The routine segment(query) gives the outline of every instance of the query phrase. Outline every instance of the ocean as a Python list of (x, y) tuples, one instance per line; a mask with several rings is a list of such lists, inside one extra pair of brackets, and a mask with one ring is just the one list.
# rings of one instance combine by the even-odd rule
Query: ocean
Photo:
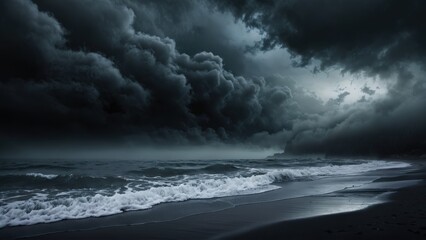
[(148, 209), (160, 204), (195, 199), (205, 199), (261, 193), (283, 188), (286, 182), (303, 181), (315, 181), (329, 177), (354, 175), (380, 169), (406, 168), (411, 165), (405, 162), (387, 161), (309, 158), (296, 158), (292, 159), (266, 159), (248, 160), (244, 159), (228, 160), (164, 160), (160, 161), (150, 160), (51, 160), (0, 160), (0, 227), (56, 222), (62, 220), (106, 216), (130, 211)]

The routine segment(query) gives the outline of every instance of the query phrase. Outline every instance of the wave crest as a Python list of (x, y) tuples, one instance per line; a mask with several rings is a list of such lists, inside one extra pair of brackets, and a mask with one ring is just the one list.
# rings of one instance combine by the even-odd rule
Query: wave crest
[[(171, 182), (149, 187), (143, 190), (128, 186), (124, 192), (116, 191), (111, 194), (99, 193), (88, 196), (72, 197), (68, 195), (57, 195), (53, 199), (46, 196), (37, 196), (25, 201), (17, 201), (0, 205), (0, 227), (18, 225), (23, 225), (52, 222), (61, 220), (103, 216), (120, 213), (124, 211), (146, 209), (160, 203), (182, 201), (190, 199), (199, 199), (258, 193), (280, 188), (272, 184), (274, 183), (298, 179), (313, 178), (317, 176), (324, 176), (350, 174), (380, 169), (401, 168), (410, 166), (411, 164), (395, 162), (374, 161), (355, 165), (334, 165), (319, 167), (291, 168), (281, 169), (254, 169), (250, 175), (243, 176), (209, 175), (201, 175), (197, 178), (188, 179), (177, 182)], [(52, 181), (59, 177), (45, 180)]]

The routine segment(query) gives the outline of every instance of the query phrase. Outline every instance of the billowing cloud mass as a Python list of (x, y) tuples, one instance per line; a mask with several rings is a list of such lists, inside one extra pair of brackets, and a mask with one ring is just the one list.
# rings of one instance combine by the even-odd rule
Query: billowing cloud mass
[[(420, 0), (399, 1), (395, 0), (360, 1), (296, 0), (277, 1), (185, 0), (180, 1), (86, 0), (59, 1), (49, 0), (0, 1), (0, 112), (1, 150), (11, 147), (49, 143), (107, 143), (111, 146), (125, 144), (136, 146), (148, 144), (161, 145), (239, 144), (253, 146), (284, 148), (293, 154), (324, 153), (328, 155), (356, 155), (393, 156), (426, 154), (426, 82), (425, 78), (426, 48), (425, 2)], [(273, 67), (280, 52), (291, 54), (282, 58), (300, 68), (310, 67), (319, 72), (330, 70), (378, 79), (386, 89), (381, 91), (368, 85), (360, 85), (355, 93), (349, 89), (337, 91), (335, 96), (329, 99), (321, 99), (306, 86), (320, 80), (288, 75), (285, 71), (275, 72), (281, 66)], [(348, 105), (347, 99), (357, 97), (357, 101)]]
[[(201, 52), (190, 55), (177, 51), (175, 41), (167, 37), (148, 34), (135, 29), (136, 16), (132, 6), (141, 7), (134, 2), (101, 0), (91, 1), (71, 1), (66, 4), (58, 1), (40, 1), (19, 0), (1, 2), (1, 76), (0, 108), (2, 113), (1, 124), (3, 141), (24, 138), (46, 139), (92, 137), (104, 139), (131, 138), (152, 142), (193, 143), (213, 141), (235, 142), (242, 141), (259, 132), (275, 133), (290, 127), (286, 112), (286, 105), (291, 105), (291, 90), (284, 86), (271, 86), (262, 78), (247, 78), (236, 76), (225, 69), (222, 58), (209, 52)], [(173, 5), (190, 4), (183, 1), (171, 1)]]
[(426, 50), (426, 28), (424, 24), (426, 17), (423, 12), (426, 8), (426, 2), (419, 0), (400, 1), (396, 0), (377, 0), (373, 1), (365, 0), (340, 0), (336, 1), (324, 0), (278, 0), (264, 1), (258, 0), (246, 1), (220, 0), (218, 4), (223, 9), (230, 10), (250, 26), (261, 29), (268, 34), (258, 45), (263, 49), (268, 49), (277, 45), (288, 48), (295, 56), (300, 57), (299, 65), (307, 65), (314, 59), (320, 60), (320, 69), (340, 64), (344, 71), (355, 72), (362, 70), (372, 73), (382, 73), (390, 71), (412, 61), (420, 61), (424, 62)]
[[(343, 73), (354, 73), (380, 77), (388, 85), (388, 93), (384, 98), (369, 102), (364, 94), (358, 104), (344, 107), (338, 110), (329, 109), (326, 114), (311, 116), (310, 120), (298, 122), (292, 131), (293, 137), (288, 141), (287, 151), (295, 153), (318, 153), (352, 155), (371, 155), (382, 156), (421, 155), (426, 153), (426, 83), (425, 78), (426, 54), (426, 17), (423, 13), (426, 8), (426, 2), (419, 0), (399, 1), (395, 0), (359, 1), (297, 0), (277, 1), (241, 1), (221, 0), (218, 4), (221, 11), (230, 11), (249, 26), (260, 29), (265, 32), (265, 37), (256, 45), (260, 50), (270, 49), (276, 46), (287, 48), (294, 57), (298, 66), (316, 65), (316, 70), (322, 70), (332, 67), (340, 68)], [(331, 99), (327, 105), (341, 105), (350, 92), (343, 92), (335, 99)], [(375, 90), (365, 87), (361, 91), (368, 96), (375, 95)]]

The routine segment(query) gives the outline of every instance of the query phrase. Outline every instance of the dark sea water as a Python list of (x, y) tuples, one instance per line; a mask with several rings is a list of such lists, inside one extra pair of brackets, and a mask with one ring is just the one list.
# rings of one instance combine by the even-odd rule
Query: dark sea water
[(75, 219), (104, 216), (121, 213), (126, 211), (147, 209), (161, 203), (182, 201), (192, 199), (203, 199), (259, 193), (274, 190), (283, 186), (279, 183), (294, 181), (314, 181), (325, 177), (357, 174), (374, 170), (409, 167), (409, 163), (382, 161), (360, 160), (346, 160), (342, 159), (330, 160), (315, 158), (301, 159), (218, 160), (192, 160), (160, 161), (134, 160), (130, 161), (90, 160), (0, 160), (0, 227), (20, 225), (26, 225), (58, 221), (66, 219)]

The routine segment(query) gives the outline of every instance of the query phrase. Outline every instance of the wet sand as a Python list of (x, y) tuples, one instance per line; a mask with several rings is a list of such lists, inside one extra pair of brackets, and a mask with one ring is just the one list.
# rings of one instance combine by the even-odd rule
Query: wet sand
[(390, 202), (373, 206), (359, 211), (290, 221), (280, 222), (238, 233), (229, 235), (225, 239), (373, 239), (377, 240), (382, 239), (426, 239), (426, 183), (424, 180), (426, 177), (425, 170), (412, 174), (401, 177), (378, 180), (385, 181), (404, 179), (423, 179), (419, 184), (406, 188), (401, 189), (391, 195)]

